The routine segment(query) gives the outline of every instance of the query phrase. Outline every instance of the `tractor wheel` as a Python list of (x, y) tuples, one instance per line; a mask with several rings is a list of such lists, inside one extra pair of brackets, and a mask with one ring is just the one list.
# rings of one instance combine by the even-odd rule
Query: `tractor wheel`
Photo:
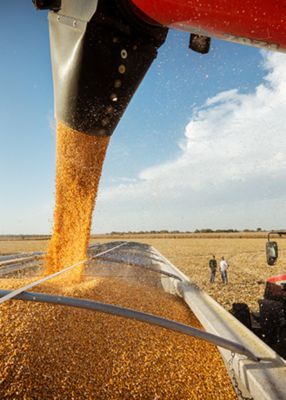
[(231, 312), (239, 321), (249, 329), (251, 330), (251, 320), (250, 311), (248, 305), (245, 303), (233, 303), (232, 309)]

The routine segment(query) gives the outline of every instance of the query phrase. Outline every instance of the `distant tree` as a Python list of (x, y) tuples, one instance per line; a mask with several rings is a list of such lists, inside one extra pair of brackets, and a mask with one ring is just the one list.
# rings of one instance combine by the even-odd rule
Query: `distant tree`
[(213, 230), (209, 228), (204, 228), (206, 229), (199, 229), (201, 230), (197, 229), (193, 232), (198, 233), (211, 233), (215, 232)]
[(257, 232), (261, 232), (262, 230), (262, 228), (257, 228), (256, 230)]

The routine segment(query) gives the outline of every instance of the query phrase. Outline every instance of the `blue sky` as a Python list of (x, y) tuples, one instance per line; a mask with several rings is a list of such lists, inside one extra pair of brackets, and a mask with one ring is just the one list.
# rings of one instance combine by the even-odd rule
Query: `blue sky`
[[(177, 229), (192, 230), (199, 228), (280, 228), (285, 226), (285, 189), (280, 185), (285, 176), (284, 148), (286, 143), (282, 134), (286, 123), (283, 111), (285, 97), (285, 55), (263, 53), (258, 49), (213, 39), (210, 53), (203, 56), (188, 50), (188, 33), (170, 31), (166, 42), (134, 97), (112, 137), (104, 167), (93, 227), (94, 233), (121, 230)], [(0, 200), (0, 234), (25, 233), (51, 233), (54, 196), (55, 155), (55, 138), (53, 112), (53, 94), (49, 48), (47, 13), (35, 11), (30, 0), (17, 0), (3, 3), (0, 30), (1, 61), (0, 66), (0, 164), (1, 195)]]

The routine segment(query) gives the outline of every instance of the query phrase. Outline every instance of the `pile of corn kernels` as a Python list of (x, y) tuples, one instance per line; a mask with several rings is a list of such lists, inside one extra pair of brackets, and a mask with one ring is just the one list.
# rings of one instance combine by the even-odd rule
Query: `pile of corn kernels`
[[(235, 399), (236, 396), (219, 353), (215, 347), (200, 340), (143, 323), (91, 311), (44, 304), (23, 302), (18, 300), (5, 303), (0, 308), (1, 329), (0, 334), (0, 399), (172, 399), (176, 400), (191, 399)], [(167, 294), (155, 287), (132, 283), (122, 279), (99, 277), (80, 283), (64, 287), (58, 282), (42, 285), (37, 291), (91, 299), (123, 306), (155, 314), (197, 327), (201, 328), (199, 322), (179, 298)], [(0, 288), (18, 287), (26, 283), (28, 279), (1, 279)]]

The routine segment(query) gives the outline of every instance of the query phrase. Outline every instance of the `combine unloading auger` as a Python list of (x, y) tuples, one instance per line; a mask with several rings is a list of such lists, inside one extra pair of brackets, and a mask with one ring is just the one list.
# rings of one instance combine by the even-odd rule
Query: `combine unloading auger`
[(223, 0), (194, 2), (183, 0), (172, 1), (168, 0), (147, 1), (143, 0), (56, 0), (32, 0), (38, 9), (50, 9), (49, 22), (54, 86), (56, 119), (73, 129), (93, 135), (108, 135), (112, 134), (137, 88), (157, 54), (158, 49), (164, 42), (167, 34), (168, 26), (190, 32), (189, 48), (202, 53), (207, 53), (210, 45), (210, 37), (212, 36), (270, 49), (285, 51), (286, 47), (285, 0), (273, 3), (265, 0), (245, 1), (229, 0), (227, 9)]
[(157, 54), (157, 50), (165, 40), (167, 29), (157, 24), (146, 21), (138, 16), (133, 10), (132, 4), (126, 1), (102, 0), (87, 0), (83, 2), (76, 0), (65, 0), (61, 2), (35, 2), (38, 7), (47, 7), (57, 11), (49, 12), (49, 23), (55, 99), (55, 113), (57, 121), (63, 122), (70, 128), (93, 135), (111, 135), (114, 130), (143, 77)]

